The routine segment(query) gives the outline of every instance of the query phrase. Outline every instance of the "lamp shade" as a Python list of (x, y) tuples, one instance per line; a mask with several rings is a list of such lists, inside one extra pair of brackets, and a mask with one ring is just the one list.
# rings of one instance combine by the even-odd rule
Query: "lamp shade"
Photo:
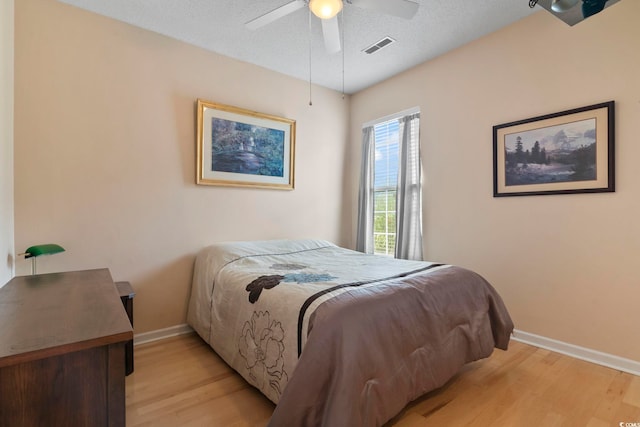
[(309, 0), (309, 7), (316, 17), (323, 19), (328, 19), (332, 18), (338, 14), (342, 10), (343, 6), (342, 0)]
[(37, 257), (43, 255), (50, 255), (66, 251), (60, 246), (56, 244), (40, 244), (42, 245), (37, 245), (29, 247), (25, 252), (25, 258)]

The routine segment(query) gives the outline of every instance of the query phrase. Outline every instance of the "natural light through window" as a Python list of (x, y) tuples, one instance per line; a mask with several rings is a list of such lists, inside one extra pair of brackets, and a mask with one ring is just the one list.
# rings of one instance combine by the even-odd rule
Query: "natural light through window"
[(374, 211), (374, 254), (394, 256), (396, 237), (396, 199), (399, 157), (399, 125), (397, 119), (375, 125), (374, 129), (375, 135), (375, 144)]

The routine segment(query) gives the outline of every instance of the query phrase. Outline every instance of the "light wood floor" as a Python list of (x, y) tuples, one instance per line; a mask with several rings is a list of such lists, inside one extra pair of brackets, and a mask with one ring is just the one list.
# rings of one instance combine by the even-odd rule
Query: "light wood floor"
[[(512, 341), (507, 352), (496, 350), (490, 358), (469, 364), (444, 387), (428, 394), (407, 406), (402, 413), (387, 425), (398, 427), (508, 426), (521, 427), (573, 426), (580, 427), (618, 427), (622, 423), (640, 423), (640, 377), (620, 372)], [(234, 426), (264, 426), (273, 410), (274, 405), (236, 374), (196, 335), (190, 334), (138, 346), (135, 350), (135, 372), (126, 379), (127, 426), (133, 426)]]

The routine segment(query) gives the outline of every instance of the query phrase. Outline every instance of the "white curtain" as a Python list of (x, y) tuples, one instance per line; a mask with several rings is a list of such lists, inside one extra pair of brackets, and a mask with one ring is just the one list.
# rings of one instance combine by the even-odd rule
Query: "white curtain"
[(396, 224), (397, 230), (395, 252), (395, 257), (404, 259), (417, 260), (423, 260), (422, 238), (421, 167), (420, 160), (419, 127), (419, 113), (402, 117), (399, 121), (400, 146), (397, 196), (396, 201)]
[(373, 253), (373, 231), (374, 187), (374, 173), (375, 155), (374, 132), (373, 125), (362, 129), (362, 155), (360, 184), (358, 202), (358, 215), (356, 245), (356, 250), (365, 253)]

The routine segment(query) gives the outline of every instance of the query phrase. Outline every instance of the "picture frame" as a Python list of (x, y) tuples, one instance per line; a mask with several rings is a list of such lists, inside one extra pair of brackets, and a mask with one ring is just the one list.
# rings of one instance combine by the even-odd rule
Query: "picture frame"
[(615, 144), (614, 101), (602, 103), (518, 121), (493, 126), (493, 197), (582, 193), (615, 192), (615, 171), (614, 150)]
[(294, 190), (295, 148), (295, 120), (197, 99), (197, 171), (196, 184), (209, 185)]

